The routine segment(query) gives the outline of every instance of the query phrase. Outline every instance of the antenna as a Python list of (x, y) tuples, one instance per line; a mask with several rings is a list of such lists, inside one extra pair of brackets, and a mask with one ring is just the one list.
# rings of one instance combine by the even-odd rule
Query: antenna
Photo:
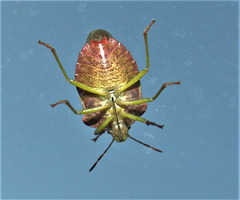
[(108, 150), (110, 148), (114, 141), (114, 137), (112, 141), (103, 153), (97, 160), (90, 169), (89, 172), (91, 172), (97, 164)]
[[(110, 148), (114, 141), (114, 137), (111, 142), (107, 148), (106, 149), (97, 160), (90, 169), (89, 172), (90, 172), (94, 169), (97, 164), (108, 150)], [(149, 145), (138, 140), (134, 138), (129, 135), (128, 136), (128, 137), (137, 142), (144, 145), (145, 146), (161, 153), (163, 152), (163, 151)]]
[(154, 150), (162, 153), (163, 151), (153, 147), (138, 140), (134, 138), (129, 135), (128, 136), (128, 137), (139, 143), (144, 145), (145, 146)]

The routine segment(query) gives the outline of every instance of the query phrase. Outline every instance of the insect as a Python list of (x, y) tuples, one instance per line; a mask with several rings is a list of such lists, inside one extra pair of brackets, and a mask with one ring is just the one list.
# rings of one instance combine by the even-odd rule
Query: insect
[(152, 25), (156, 22), (153, 18), (151, 22), (146, 28), (143, 33), (145, 43), (146, 57), (146, 68), (139, 72), (136, 62), (126, 48), (114, 38), (110, 33), (105, 30), (101, 29), (90, 32), (85, 45), (79, 54), (76, 66), (75, 80), (69, 78), (64, 69), (53, 47), (39, 40), (38, 43), (45, 46), (51, 50), (66, 80), (70, 83), (75, 86), (79, 94), (83, 109), (78, 111), (70, 104), (68, 100), (61, 100), (50, 106), (54, 107), (60, 104), (66, 104), (75, 114), (80, 115), (84, 114), (83, 122), (88, 126), (96, 128), (94, 133), (97, 137), (92, 140), (96, 141), (100, 135), (106, 131), (113, 136), (110, 144), (93, 165), (90, 169), (89, 172), (93, 170), (93, 169), (115, 141), (122, 142), (129, 138), (154, 150), (162, 153), (162, 151), (138, 140), (134, 138), (129, 134), (129, 130), (132, 124), (136, 121), (144, 123), (148, 125), (153, 125), (161, 128), (165, 125), (160, 125), (141, 117), (141, 115), (147, 110), (147, 103), (154, 101), (165, 88), (169, 85), (178, 85), (181, 81), (164, 83), (156, 94), (151, 98), (142, 98), (140, 80), (148, 71), (150, 67), (149, 60), (148, 40), (147, 33)]

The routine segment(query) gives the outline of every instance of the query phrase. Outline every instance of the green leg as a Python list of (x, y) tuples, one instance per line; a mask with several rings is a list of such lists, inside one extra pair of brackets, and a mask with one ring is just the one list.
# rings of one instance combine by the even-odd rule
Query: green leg
[(94, 134), (96, 135), (100, 134), (105, 127), (110, 123), (114, 116), (113, 115), (111, 116), (104, 121), (95, 131)]
[(102, 90), (98, 90), (100, 89), (90, 87), (75, 80), (71, 79), (70, 80), (62, 65), (58, 57), (54, 48), (50, 45), (43, 42), (39, 40), (38, 43), (45, 46), (50, 49), (54, 56), (62, 72), (65, 77), (66, 80), (73, 85), (84, 90), (95, 94), (101, 95), (105, 95), (109, 92), (108, 91)]
[(145, 103), (151, 102), (155, 100), (166, 87), (166, 86), (175, 84), (176, 85), (182, 84), (181, 83), (181, 81), (177, 81), (179, 82), (172, 82), (164, 83), (160, 89), (159, 90), (154, 97), (150, 98), (146, 98), (138, 100), (126, 102), (120, 99), (117, 99), (116, 102), (118, 105), (133, 105)]
[(130, 114), (128, 113), (123, 112), (119, 113), (120, 116), (135, 120), (136, 121), (138, 121), (144, 123), (148, 125), (152, 125), (156, 126), (160, 128), (162, 128), (165, 126), (163, 125), (159, 125), (154, 122), (152, 122), (144, 118)]
[(142, 78), (148, 71), (150, 67), (149, 56), (148, 44), (147, 33), (150, 28), (155, 22), (155, 21), (156, 20), (152, 19), (151, 23), (147, 26), (143, 33), (144, 37), (145, 44), (146, 56), (146, 65), (147, 65), (145, 69), (144, 69), (138, 74), (130, 81), (124, 86), (120, 88), (115, 90), (115, 92), (119, 93), (124, 91), (125, 90), (130, 87)]
[(59, 104), (65, 103), (75, 114), (80, 115), (84, 114), (91, 113), (106, 109), (107, 108), (111, 106), (112, 105), (111, 101), (105, 105), (98, 107), (91, 108), (77, 111), (78, 110), (75, 110), (73, 106), (70, 104), (68, 100), (61, 100), (56, 103), (54, 104), (51, 104), (52, 108), (58, 105)]

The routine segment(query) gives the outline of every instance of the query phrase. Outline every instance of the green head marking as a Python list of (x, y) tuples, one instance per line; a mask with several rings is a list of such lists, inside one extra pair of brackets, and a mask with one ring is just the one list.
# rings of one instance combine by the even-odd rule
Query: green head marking
[(107, 38), (107, 39), (112, 38), (114, 37), (110, 34), (110, 33), (103, 29), (97, 29), (99, 30), (94, 30), (90, 32), (86, 41), (86, 43), (90, 44), (91, 39), (92, 40), (97, 41), (101, 41), (105, 35)]
[(126, 141), (126, 140), (128, 136), (128, 130), (129, 130), (125, 124), (122, 120), (115, 120), (117, 121), (113, 121), (111, 129), (109, 132), (117, 142), (122, 142)]

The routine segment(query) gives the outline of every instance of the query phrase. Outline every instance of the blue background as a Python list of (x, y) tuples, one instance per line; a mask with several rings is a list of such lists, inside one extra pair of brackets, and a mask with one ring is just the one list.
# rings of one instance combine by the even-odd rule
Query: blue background
[[(204, 198), (226, 199), (237, 198), (238, 132), (238, 63), (237, 2), (227, 3), (221, 2), (62, 2), (3, 2), (1, 10), (2, 14), (2, 134), (2, 198), (42, 199), (127, 198), (185, 199)], [(141, 79), (143, 97), (152, 97), (164, 82), (182, 80), (182, 86), (169, 86), (156, 101), (148, 104), (148, 111), (142, 116), (165, 126), (163, 130), (137, 122), (132, 125), (130, 135), (165, 152), (161, 154), (129, 139), (123, 143), (115, 142), (91, 173), (88, 170), (108, 145), (112, 138), (108, 133), (101, 136), (95, 144), (92, 140), (94, 129), (86, 126), (82, 122), (82, 116), (74, 115), (64, 104), (53, 109), (48, 105), (62, 99), (68, 99), (76, 109), (82, 109), (76, 89), (65, 80), (50, 50), (36, 43), (40, 39), (55, 47), (59, 57), (70, 78), (74, 78), (75, 68), (78, 54), (85, 42), (89, 32), (95, 29), (103, 28), (107, 30), (130, 51), (141, 70), (145, 67), (145, 48), (142, 32), (154, 16), (157, 21), (149, 31), (150, 72)]]

